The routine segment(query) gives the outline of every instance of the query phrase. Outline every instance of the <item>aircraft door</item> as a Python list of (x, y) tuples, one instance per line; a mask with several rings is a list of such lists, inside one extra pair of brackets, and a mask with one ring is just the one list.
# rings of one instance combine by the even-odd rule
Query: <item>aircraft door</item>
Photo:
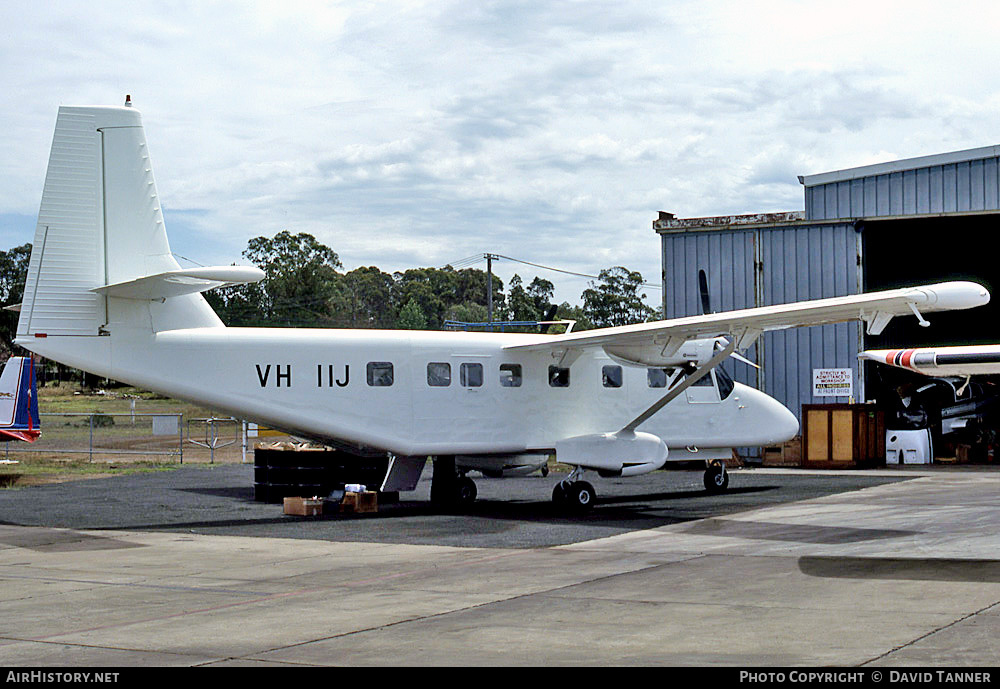
[(485, 356), (471, 357), (467, 355), (452, 358), (453, 364), (456, 374), (454, 398), (459, 407), (452, 410), (462, 421), (456, 425), (456, 438), (473, 443), (487, 439), (491, 442), (496, 441), (497, 423), (495, 404), (496, 389), (499, 385), (499, 378), (491, 357)]

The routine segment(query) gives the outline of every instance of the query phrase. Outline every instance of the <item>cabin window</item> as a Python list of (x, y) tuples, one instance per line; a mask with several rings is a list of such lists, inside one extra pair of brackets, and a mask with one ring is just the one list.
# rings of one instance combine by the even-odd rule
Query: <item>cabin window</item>
[(606, 365), (602, 367), (602, 382), (604, 387), (611, 388), (619, 388), (622, 386), (623, 378), (622, 367), (617, 365)]
[(367, 365), (367, 382), (369, 386), (392, 386), (394, 377), (392, 362), (369, 362)]
[(500, 383), (502, 387), (520, 387), (522, 383), (522, 366), (519, 364), (500, 364)]
[(449, 363), (444, 363), (432, 362), (427, 364), (427, 382), (429, 386), (440, 387), (445, 387), (450, 386), (451, 380), (451, 367)]
[(651, 388), (665, 388), (667, 383), (667, 370), (660, 368), (648, 368), (647, 373), (648, 386)]
[(570, 369), (556, 366), (554, 365), (550, 365), (548, 371), (549, 386), (554, 387), (569, 387), (570, 381)]
[(478, 363), (462, 363), (460, 369), (460, 381), (462, 386), (467, 387), (479, 387), (483, 385), (483, 365)]

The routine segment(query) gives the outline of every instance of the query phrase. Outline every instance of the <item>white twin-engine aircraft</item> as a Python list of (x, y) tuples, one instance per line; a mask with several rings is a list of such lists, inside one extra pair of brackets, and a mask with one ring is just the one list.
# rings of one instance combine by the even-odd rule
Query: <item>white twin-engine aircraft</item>
[[(878, 331), (894, 316), (974, 307), (988, 302), (989, 294), (980, 284), (955, 282), (558, 335), (536, 334), (225, 327), (199, 293), (214, 287), (261, 280), (261, 270), (243, 267), (179, 268), (169, 248), (139, 112), (126, 107), (63, 107), (59, 110), (16, 338), (19, 346), (65, 364), (353, 451), (387, 453), (393, 458), (381, 490), (413, 490), (429, 456), (434, 458), (432, 497), (450, 503), (474, 500), (476, 490), (466, 470), (496, 471), (550, 454), (576, 469), (553, 490), (554, 501), (583, 508), (592, 504), (596, 493), (579, 475), (589, 469), (605, 476), (633, 476), (657, 470), (669, 459), (728, 457), (733, 447), (770, 445), (792, 438), (798, 430), (796, 417), (772, 397), (730, 380), (717, 365), (768, 330), (862, 319)], [(706, 486), (724, 490), (728, 480), (723, 462), (711, 461), (706, 472)]]

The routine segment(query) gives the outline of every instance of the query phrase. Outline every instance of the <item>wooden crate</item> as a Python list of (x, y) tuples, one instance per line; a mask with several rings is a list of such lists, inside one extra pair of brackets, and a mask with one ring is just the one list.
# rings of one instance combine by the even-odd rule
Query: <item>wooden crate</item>
[(868, 468), (885, 464), (885, 433), (884, 414), (872, 405), (860, 404), (822, 404), (818, 405), (802, 405), (802, 466), (808, 468)]

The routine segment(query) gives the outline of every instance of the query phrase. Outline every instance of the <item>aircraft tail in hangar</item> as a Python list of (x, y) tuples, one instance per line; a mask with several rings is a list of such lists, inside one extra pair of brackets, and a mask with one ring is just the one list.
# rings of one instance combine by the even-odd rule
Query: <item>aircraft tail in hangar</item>
[(0, 440), (18, 440), (33, 442), (40, 436), (40, 427), (35, 376), (32, 357), (11, 357), (6, 363), (0, 376)]

